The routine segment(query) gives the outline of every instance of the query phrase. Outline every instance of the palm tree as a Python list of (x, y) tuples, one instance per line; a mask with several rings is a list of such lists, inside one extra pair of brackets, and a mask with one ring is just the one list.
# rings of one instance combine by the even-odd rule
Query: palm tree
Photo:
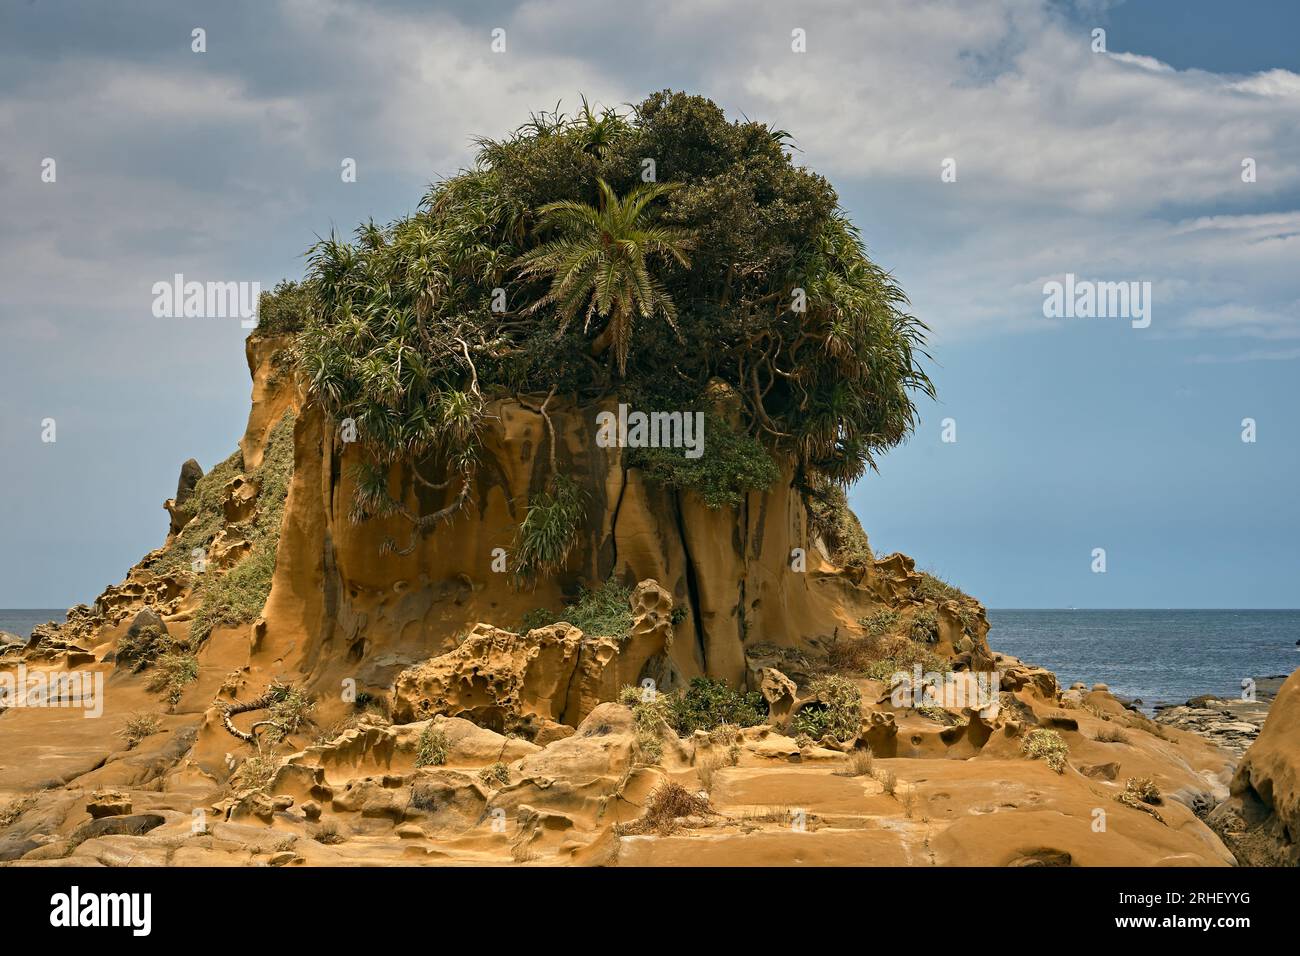
[(558, 237), (519, 257), (515, 263), (524, 277), (550, 277), (550, 290), (529, 308), (530, 313), (554, 304), (561, 334), (585, 305), (584, 333), (590, 329), (594, 317), (608, 318), (606, 326), (593, 342), (592, 354), (602, 355), (611, 345), (620, 376), (624, 374), (635, 318), (648, 319), (658, 312), (677, 333), (675, 308), (663, 285), (649, 270), (646, 257), (657, 254), (669, 256), (686, 268), (690, 265), (686, 253), (693, 243), (688, 230), (642, 222), (646, 207), (655, 199), (676, 189), (678, 184), (640, 184), (621, 199), (603, 179), (597, 179), (601, 199), (598, 207), (570, 200), (546, 204), (538, 209), (538, 229), (557, 228)]

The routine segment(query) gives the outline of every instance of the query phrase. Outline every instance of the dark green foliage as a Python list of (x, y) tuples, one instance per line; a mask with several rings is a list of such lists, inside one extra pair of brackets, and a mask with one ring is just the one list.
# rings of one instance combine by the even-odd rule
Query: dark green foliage
[(806, 734), (815, 741), (829, 736), (839, 741), (849, 741), (860, 733), (861, 717), (861, 694), (857, 687), (848, 679), (838, 675), (827, 675), (814, 682), (810, 689), (817, 700), (802, 707), (791, 722), (791, 733)]
[(298, 333), (307, 325), (313, 301), (310, 291), (305, 284), (283, 279), (271, 292), (262, 292), (259, 301), (257, 335), (273, 335)]
[(916, 612), (913, 618), (910, 630), (911, 639), (920, 643), (936, 643), (939, 638), (939, 627), (936, 613), (931, 609), (925, 608)]
[(759, 440), (749, 434), (736, 431), (719, 415), (709, 414), (705, 416), (704, 453), (698, 458), (687, 458), (681, 448), (636, 448), (628, 452), (628, 466), (641, 468), (646, 479), (669, 487), (694, 491), (711, 508), (741, 504), (747, 492), (766, 490), (781, 476), (770, 454)]
[(681, 736), (687, 736), (697, 730), (711, 730), (722, 724), (733, 724), (743, 728), (763, 723), (767, 715), (767, 705), (759, 693), (733, 690), (724, 681), (716, 681), (706, 677), (694, 677), (685, 692), (668, 695), (665, 717), (671, 727)]
[[(787, 134), (756, 122), (732, 122), (708, 99), (663, 91), (624, 114), (585, 107), (575, 116), (542, 112), (502, 141), (481, 140), (475, 167), (433, 186), (416, 214), (383, 227), (365, 223), (350, 243), (332, 235), (312, 248), (305, 288), (285, 289), (268, 308), (268, 329), (308, 319), (296, 351), (311, 396), (334, 418), (356, 421), (361, 456), (354, 518), (401, 514), (421, 536), (459, 513), (475, 473), (486, 400), (499, 396), (561, 394), (588, 400), (617, 394), (650, 409), (704, 408), (711, 380), (726, 383), (741, 403), (740, 431), (763, 441), (769, 452), (795, 459), (800, 483), (847, 484), (861, 475), (878, 453), (902, 442), (915, 423), (913, 392), (933, 393), (921, 365), (924, 326), (906, 313), (906, 299), (891, 277), (868, 259), (856, 228), (844, 217), (832, 186), (785, 155)], [(751, 450), (742, 449), (740, 472), (707, 461), (696, 475), (663, 465), (672, 480), (706, 487), (715, 502), (732, 501), (773, 474)], [(596, 284), (580, 248), (609, 261), (609, 275)], [(410, 506), (417, 485), (439, 485), (444, 498)], [(657, 187), (643, 189), (642, 158), (655, 159)], [(615, 264), (608, 242), (628, 238)]]
[(631, 591), (612, 578), (594, 590), (583, 590), (577, 603), (566, 607), (563, 619), (581, 629), (587, 636), (607, 636), (622, 640), (629, 636), (633, 622), (630, 602)]
[(917, 594), (921, 599), (941, 603), (951, 600), (961, 602), (967, 602), (973, 600), (969, 595), (930, 572), (924, 570), (921, 574), (921, 580), (917, 587)]
[(630, 603), (631, 591), (612, 578), (595, 589), (583, 589), (576, 603), (567, 606), (557, 615), (543, 608), (537, 608), (525, 615), (522, 627), (525, 631), (563, 621), (567, 622), (580, 629), (588, 636), (609, 636), (623, 641), (630, 633), (633, 622)]
[(516, 573), (523, 578), (531, 578), (539, 574), (552, 574), (562, 569), (577, 539), (584, 515), (582, 490), (572, 480), (560, 475), (553, 481), (551, 489), (534, 495), (518, 529), (513, 549)]

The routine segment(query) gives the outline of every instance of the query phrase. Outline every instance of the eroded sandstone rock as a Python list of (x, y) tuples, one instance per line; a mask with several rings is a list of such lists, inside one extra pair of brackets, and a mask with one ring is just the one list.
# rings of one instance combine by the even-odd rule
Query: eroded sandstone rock
[(437, 715), (464, 716), (481, 726), (500, 731), (513, 730), (531, 717), (575, 724), (601, 700), (613, 697), (617, 690), (613, 669), (609, 667), (620, 651), (617, 642), (609, 638), (588, 638), (577, 628), (562, 622), (519, 634), (480, 623), (455, 650), (400, 673), (394, 685), (393, 714), (400, 723), (421, 720)]

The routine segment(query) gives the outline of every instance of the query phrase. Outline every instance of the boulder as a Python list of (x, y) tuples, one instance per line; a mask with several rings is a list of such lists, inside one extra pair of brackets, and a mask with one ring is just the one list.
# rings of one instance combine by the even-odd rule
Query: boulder
[(129, 796), (121, 791), (106, 789), (95, 791), (87, 802), (86, 809), (93, 819), (99, 819), (107, 817), (129, 815), (133, 810), (132, 802)]
[(193, 495), (197, 483), (203, 476), (203, 470), (196, 460), (192, 458), (185, 461), (181, 467), (176, 493), (173, 502), (178, 507), (184, 506)]
[(393, 719), (405, 724), (438, 715), (463, 716), (481, 726), (503, 733), (526, 727), (535, 719), (577, 724), (602, 700), (612, 699), (618, 692), (616, 667), (611, 666), (619, 654), (619, 643), (611, 638), (586, 638), (580, 629), (562, 622), (518, 634), (483, 624), (477, 625), (456, 649), (400, 673), (393, 687)]
[(796, 700), (797, 690), (796, 683), (776, 668), (764, 667), (758, 670), (758, 689), (768, 706), (769, 723), (782, 727), (790, 717)]

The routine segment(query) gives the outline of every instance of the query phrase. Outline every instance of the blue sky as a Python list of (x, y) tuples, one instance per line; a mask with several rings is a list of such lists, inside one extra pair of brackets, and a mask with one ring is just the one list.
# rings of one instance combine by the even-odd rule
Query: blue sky
[[(193, 455), (207, 468), (233, 451), (246, 416), (249, 387), (238, 321), (154, 319), (149, 287), (179, 271), (197, 279), (274, 281), (302, 274), (302, 252), (317, 233), (410, 213), (427, 183), (469, 162), (471, 136), (500, 134), (559, 99), (624, 103), (666, 86), (710, 95), (727, 109), (793, 131), (802, 160), (831, 178), (878, 262), (893, 271), (932, 332), (939, 403), (924, 403), (920, 430), (851, 493), (877, 551), (903, 550), (994, 607), (1300, 607), (1300, 506), (1296, 501), (1300, 328), (1300, 8), (1291, 3), (1135, 2), (829, 2), (805, 5), (674, 0), (619, 9), (598, 0), (433, 4), (327, 0), (275, 3), (36, 3), (0, 12), (0, 394), (0, 606), (62, 606), (91, 599), (161, 540), (180, 462)], [(1042, 285), (1069, 272), (1098, 281), (1151, 281), (1154, 321), (1144, 330), (1117, 319), (1044, 319)], [(491, 54), (489, 31), (507, 29), (507, 53)], [(191, 53), (190, 30), (207, 29), (208, 53)], [(358, 182), (340, 182), (341, 158), (357, 159)], [(42, 158), (57, 159), (58, 182), (40, 182)], [(792, 28), (807, 30), (807, 53), (789, 51)], [(41, 419), (57, 420), (58, 442), (40, 442)], [(1258, 421), (1258, 442), (1240, 442), (1244, 417)], [(1106, 548), (1107, 573), (1091, 573), (1092, 550)], [(1241, 182), (1242, 158), (1256, 159), (1257, 182)], [(943, 159), (956, 159), (957, 182), (940, 182)], [(1106, 29), (1106, 52), (1090, 49), (1092, 29)], [(957, 442), (939, 440), (946, 417), (956, 420)]]

